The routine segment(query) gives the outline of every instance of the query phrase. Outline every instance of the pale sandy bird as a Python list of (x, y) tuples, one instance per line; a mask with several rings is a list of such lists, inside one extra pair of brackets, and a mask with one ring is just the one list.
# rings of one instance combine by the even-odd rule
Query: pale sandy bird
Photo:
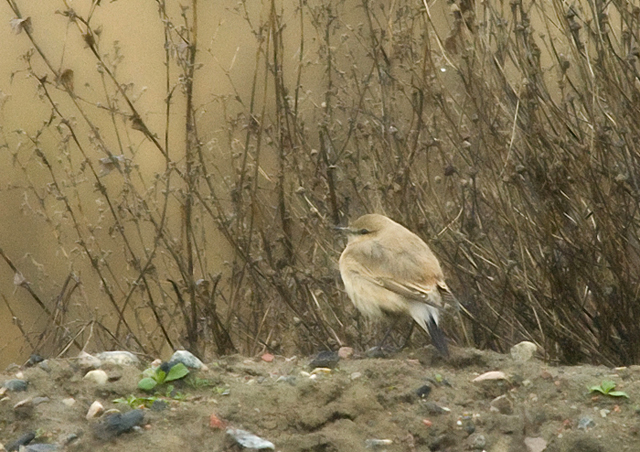
[(438, 325), (440, 309), (444, 307), (445, 303), (457, 304), (446, 283), (439, 262), (427, 244), (418, 236), (401, 225), (385, 216), (377, 214), (368, 214), (359, 218), (347, 228), (340, 228), (348, 234), (348, 243), (339, 260), (340, 272), (348, 295), (358, 310), (365, 315), (371, 318), (379, 317), (386, 313), (395, 314), (408, 314), (430, 335), (434, 345), (442, 355), (449, 356), (446, 338)]

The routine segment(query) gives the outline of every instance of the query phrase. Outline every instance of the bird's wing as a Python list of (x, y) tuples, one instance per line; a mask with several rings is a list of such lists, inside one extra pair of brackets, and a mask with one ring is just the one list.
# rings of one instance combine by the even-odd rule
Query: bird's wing
[[(436, 258), (426, 244), (414, 234), (397, 238), (403, 243), (395, 243), (387, 237), (384, 244), (378, 241), (372, 242), (368, 247), (355, 247), (349, 250), (351, 265), (357, 263), (359, 275), (388, 290), (398, 294), (408, 299), (422, 302), (435, 307), (442, 307), (442, 301), (438, 289), (441, 284), (446, 288), (442, 271)], [(407, 249), (407, 244), (412, 252), (408, 253), (401, 250)], [(366, 266), (360, 263), (367, 262)]]
[(437, 296), (435, 288), (428, 288), (417, 285), (395, 280), (390, 278), (382, 277), (377, 278), (377, 283), (386, 289), (396, 293), (408, 299), (422, 302), (437, 308), (442, 306), (441, 297)]

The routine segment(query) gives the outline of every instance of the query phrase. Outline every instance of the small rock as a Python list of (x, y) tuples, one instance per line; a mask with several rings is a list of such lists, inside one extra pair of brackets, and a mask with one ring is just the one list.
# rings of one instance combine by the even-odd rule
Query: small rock
[(22, 452), (55, 452), (61, 450), (60, 446), (53, 444), (39, 443), (31, 444), (19, 450)]
[(154, 412), (158, 412), (166, 410), (169, 406), (168, 402), (158, 399), (159, 400), (154, 400), (149, 409)]
[(526, 437), (524, 440), (525, 445), (527, 448), (527, 452), (541, 452), (545, 450), (547, 446), (547, 443), (545, 439), (541, 437)]
[(512, 359), (517, 362), (525, 362), (529, 360), (533, 357), (537, 350), (537, 346), (533, 343), (528, 341), (522, 341), (512, 347), (510, 351)]
[(589, 417), (582, 417), (578, 422), (578, 429), (587, 430), (591, 428), (595, 427), (596, 424), (595, 424), (594, 420)]
[(208, 367), (198, 358), (190, 352), (185, 350), (176, 350), (172, 356), (169, 361), (170, 367), (178, 363), (184, 364), (188, 368), (204, 370), (208, 370)]
[(606, 418), (607, 416), (610, 412), (610, 410), (606, 409), (601, 409), (600, 408), (599, 413), (602, 418)]
[(276, 382), (282, 382), (287, 383), (293, 386), (297, 385), (296, 384), (296, 377), (292, 375), (288, 375), (286, 376), (281, 376), (277, 378)]
[(52, 369), (51, 368), (49, 361), (50, 360), (45, 360), (39, 363), (38, 362), (38, 367), (48, 373), (50, 373)]
[(33, 399), (30, 397), (17, 402), (13, 407), (15, 409), (19, 409), (31, 406), (32, 408), (33, 404)]
[(265, 353), (259, 358), (261, 359), (266, 363), (271, 363), (276, 358), (270, 353)]
[(79, 439), (82, 434), (81, 430), (80, 433), (71, 433), (65, 436), (60, 442), (63, 447), (68, 445)]
[(491, 409), (496, 411), (502, 414), (508, 414), (508, 415), (513, 413), (513, 404), (511, 400), (505, 395), (500, 395), (502, 396), (497, 397), (490, 402)]
[(32, 401), (33, 401), (33, 405), (36, 406), (40, 404), (45, 403), (50, 401), (49, 397), (43, 396), (37, 396), (39, 397), (34, 397)]
[(474, 433), (469, 436), (467, 440), (468, 444), (471, 449), (480, 450), (484, 450), (486, 446), (487, 443), (486, 438), (484, 435), (478, 433)]
[(309, 365), (311, 369), (320, 368), (327, 368), (331, 369), (335, 368), (338, 363), (340, 359), (339, 354), (335, 352), (331, 351), (322, 351), (317, 354), (315, 358), (311, 361)]
[(70, 397), (68, 398), (66, 398), (62, 399), (62, 403), (66, 406), (70, 407), (73, 406), (76, 402), (76, 400), (74, 398)]
[(97, 358), (103, 363), (108, 363), (116, 365), (127, 366), (131, 365), (135, 366), (139, 364), (140, 362), (136, 355), (130, 352), (126, 351), (107, 351), (96, 354), (96, 358)]
[(102, 363), (101, 360), (90, 354), (82, 350), (76, 357), (76, 362), (81, 369), (85, 370), (96, 369), (100, 367)]
[(34, 409), (33, 398), (28, 398), (20, 401), (16, 403), (13, 407), (15, 413), (18, 417), (23, 418), (30, 418), (33, 414)]
[(266, 353), (261, 356), (262, 361), (270, 363), (271, 362), (273, 362), (274, 358), (275, 358), (273, 354), (267, 353)]
[(392, 445), (393, 441), (390, 439), (368, 439), (366, 440), (365, 441), (365, 447), (368, 448), (377, 448), (385, 446)]
[(350, 378), (351, 380), (355, 380), (363, 376), (361, 372), (352, 372), (354, 373), (350, 374)]
[(318, 375), (330, 375), (332, 371), (331, 370), (330, 368), (320, 367), (313, 369), (311, 373), (310, 374), (311, 377)]
[(24, 380), (20, 379), (11, 379), (4, 382), (3, 387), (10, 391), (15, 392), (19, 392), (26, 391), (28, 386), (28, 382)]
[(614, 369), (618, 375), (619, 376), (623, 379), (627, 379), (631, 376), (631, 372), (629, 368), (627, 367), (621, 366), (623, 367), (615, 367)]
[(216, 414), (212, 413), (210, 416), (209, 422), (209, 426), (213, 429), (220, 430), (225, 429), (227, 425), (227, 422), (217, 416)]
[(456, 424), (464, 430), (469, 435), (473, 434), (475, 431), (475, 425), (473, 420), (473, 416), (469, 413), (464, 413), (461, 417), (457, 422)]
[(94, 428), (94, 434), (98, 439), (105, 440), (110, 440), (124, 433), (129, 431), (135, 427), (142, 424), (144, 419), (144, 411), (140, 409), (136, 409), (123, 414), (121, 413), (115, 413), (107, 416), (99, 423)]
[(44, 359), (43, 357), (37, 354), (31, 354), (29, 358), (25, 364), (26, 367), (32, 367), (41, 362), (45, 360)]
[(473, 379), (473, 382), (479, 382), (489, 380), (506, 380), (506, 377), (507, 378), (505, 373), (501, 371), (489, 371)]
[(432, 390), (430, 386), (428, 385), (423, 385), (415, 391), (419, 398), (424, 399), (428, 397)]
[(443, 407), (433, 402), (426, 402), (424, 406), (427, 413), (433, 415), (439, 415), (451, 412), (449, 408)]
[(5, 445), (5, 449), (9, 452), (14, 451), (19, 451), (20, 446), (24, 446), (30, 443), (36, 436), (36, 431), (31, 431), (24, 434), (14, 441)]
[(542, 379), (549, 380), (549, 379), (553, 379), (553, 375), (547, 370), (543, 370), (540, 375)]
[(263, 439), (246, 431), (240, 429), (232, 428), (228, 428), (225, 432), (229, 435), (240, 445), (245, 448), (249, 448), (261, 450), (262, 449), (275, 449), (274, 444), (269, 441)]
[(354, 349), (351, 347), (341, 347), (338, 351), (338, 355), (340, 359), (349, 359), (353, 357), (354, 353)]
[(86, 373), (83, 379), (94, 382), (98, 385), (105, 385), (108, 381), (108, 375), (104, 370), (99, 369), (93, 370)]
[(94, 401), (91, 405), (86, 415), (86, 419), (89, 420), (99, 417), (104, 411), (104, 406), (98, 401)]

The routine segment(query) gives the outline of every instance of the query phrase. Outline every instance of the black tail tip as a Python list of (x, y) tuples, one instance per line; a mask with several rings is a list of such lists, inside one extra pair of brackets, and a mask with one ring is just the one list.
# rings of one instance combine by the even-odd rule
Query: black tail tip
[(429, 319), (426, 323), (433, 344), (440, 354), (444, 357), (449, 357), (449, 352), (448, 347), (447, 340), (443, 332), (435, 322), (433, 319)]

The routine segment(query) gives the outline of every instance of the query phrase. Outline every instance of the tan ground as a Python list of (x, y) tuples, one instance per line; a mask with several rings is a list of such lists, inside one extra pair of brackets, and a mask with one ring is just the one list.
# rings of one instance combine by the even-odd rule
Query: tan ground
[[(47, 361), (48, 372), (38, 366), (21, 370), (29, 385), (28, 392), (7, 392), (0, 403), (0, 442), (6, 445), (29, 430), (37, 431), (39, 436), (34, 442), (59, 443), (73, 433), (80, 437), (62, 450), (79, 451), (231, 451), (240, 449), (221, 426), (241, 428), (272, 442), (278, 451), (345, 451), (376, 450), (399, 451), (528, 451), (536, 443), (547, 442), (546, 452), (640, 451), (640, 365), (618, 370), (591, 366), (557, 367), (535, 360), (516, 364), (510, 356), (467, 349), (453, 349), (450, 360), (444, 361), (428, 348), (403, 352), (389, 359), (343, 359), (331, 373), (309, 377), (308, 359), (277, 357), (271, 362), (235, 356), (209, 363), (209, 370), (196, 373), (202, 385), (186, 385), (178, 389), (187, 396), (183, 402), (169, 399), (169, 408), (162, 411), (146, 411), (143, 428), (107, 441), (95, 439), (92, 423), (84, 418), (91, 403), (98, 399), (107, 408), (128, 408), (112, 401), (117, 398), (143, 394), (136, 388), (142, 370), (134, 367), (112, 367), (105, 369), (113, 381), (99, 387), (82, 379), (84, 372), (76, 367), (73, 360)], [(604, 380), (616, 381), (618, 390), (626, 391), (630, 399), (595, 396), (586, 389)], [(506, 372), (508, 379), (477, 382), (471, 380), (492, 369)], [(27, 398), (37, 401), (34, 407), (13, 408), (15, 404)], [(19, 369), (13, 367), (0, 375), (0, 383), (14, 376)], [(431, 392), (423, 399), (415, 392), (425, 385), (431, 386)], [(582, 418), (592, 418), (594, 425), (585, 429), (578, 427)], [(391, 445), (371, 446), (374, 439), (391, 440)], [(71, 406), (64, 405), (63, 399), (73, 397), (76, 402)]]

